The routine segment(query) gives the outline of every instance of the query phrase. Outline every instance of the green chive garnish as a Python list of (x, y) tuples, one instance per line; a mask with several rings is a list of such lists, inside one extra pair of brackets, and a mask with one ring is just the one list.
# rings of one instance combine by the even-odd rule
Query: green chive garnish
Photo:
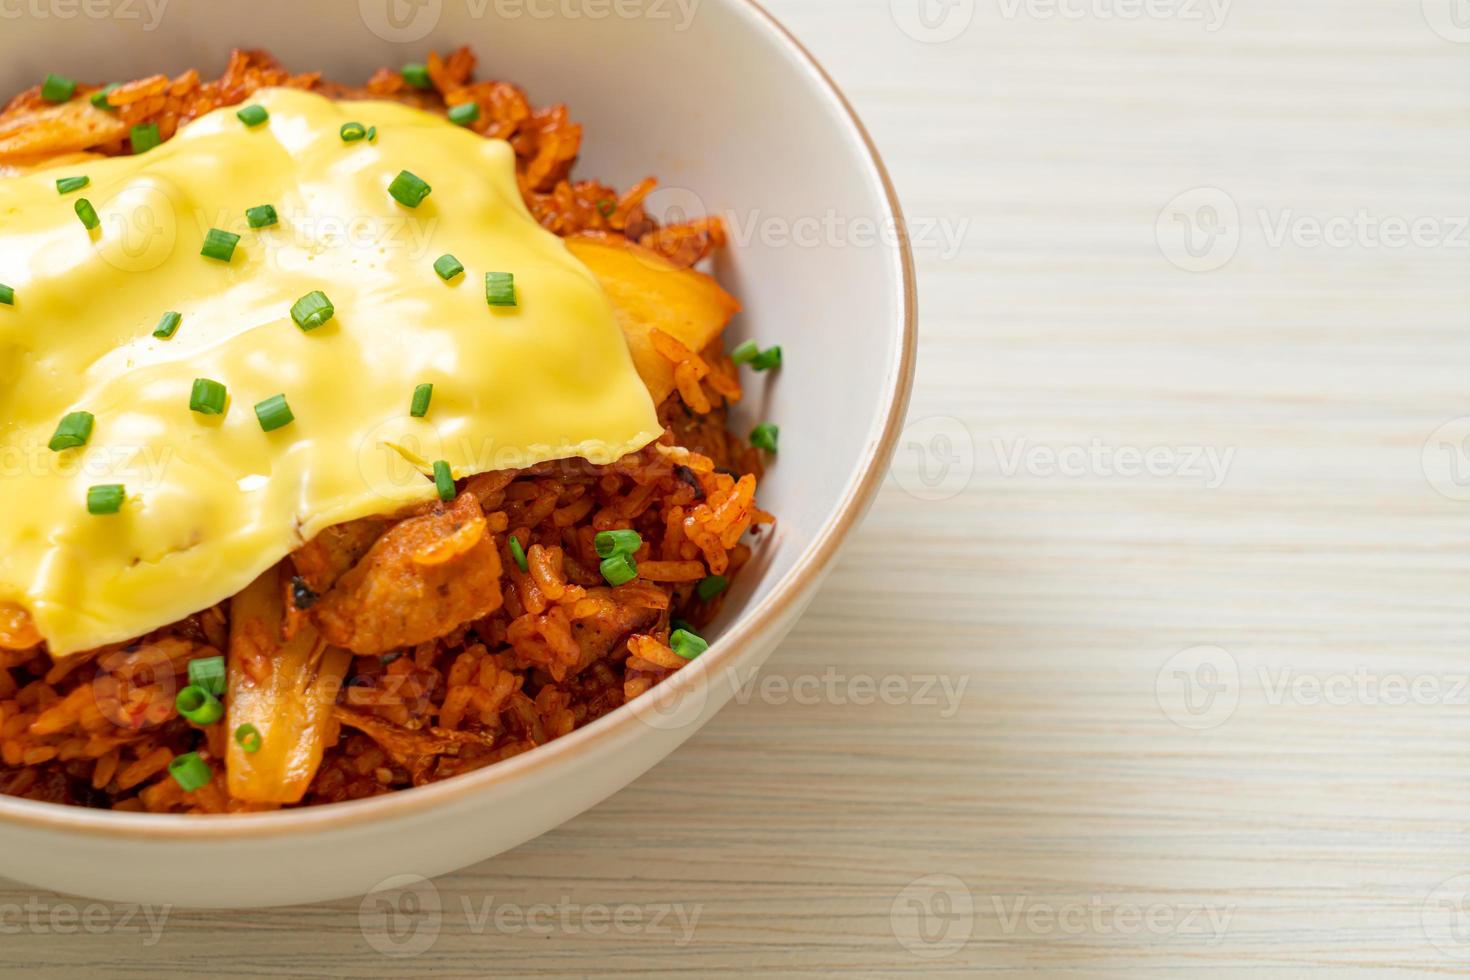
[(95, 419), (92, 413), (84, 411), (76, 411), (68, 414), (62, 418), (48, 444), (49, 448), (54, 451), (60, 451), (85, 445), (89, 439), (93, 429)]
[(300, 298), (292, 307), (290, 313), (293, 320), (303, 332), (311, 331), (329, 321), (334, 316), (335, 308), (327, 296), (321, 290), (315, 290)]
[(208, 784), (213, 779), (213, 770), (197, 753), (191, 752), (178, 756), (171, 761), (168, 767), (168, 773), (185, 792), (192, 792)]
[(609, 558), (621, 554), (635, 554), (642, 544), (642, 540), (638, 532), (627, 529), (598, 532), (593, 540), (596, 552), (600, 558)]
[(255, 404), (254, 410), (263, 431), (270, 432), (289, 424), (294, 421), (294, 416), (283, 394), (278, 394)]
[(609, 217), (616, 211), (616, 201), (610, 198), (606, 198), (597, 202), (596, 207), (599, 213), (604, 217)]
[(728, 581), (726, 577), (721, 575), (711, 575), (699, 581), (696, 587), (696, 593), (701, 600), (707, 602), (724, 591), (727, 587)]
[(605, 559), (600, 564), (600, 570), (603, 577), (611, 586), (618, 586), (629, 582), (637, 577), (637, 566), (630, 554), (621, 553)]
[(433, 470), (435, 486), (440, 500), (447, 502), (455, 499), (456, 493), (455, 483), (449, 464), (443, 460), (433, 462)]
[(411, 208), (417, 208), (431, 192), (431, 186), (409, 171), (404, 170), (399, 173), (390, 184), (388, 190), (391, 196), (400, 203)]
[(89, 230), (96, 230), (100, 225), (100, 219), (91, 202), (85, 198), (79, 198), (74, 205), (74, 210), (84, 226)]
[(153, 332), (154, 337), (162, 339), (168, 339), (175, 333), (181, 322), (181, 313), (170, 311), (163, 314)]
[(86, 187), (89, 183), (89, 177), (85, 176), (76, 176), (57, 179), (56, 184), (58, 193), (64, 195)]
[(501, 307), (513, 307), (517, 305), (513, 274), (508, 272), (487, 272), (485, 279), (485, 287), (487, 303), (492, 306)]
[(747, 340), (736, 346), (730, 353), (730, 357), (737, 366), (752, 361), (759, 353), (759, 345), (753, 340)]
[(528, 569), (528, 563), (524, 550), (516, 536), (510, 535), (508, 541), (508, 546), (513, 559), (520, 570), (525, 573)]
[(404, 65), (401, 70), (401, 74), (406, 83), (415, 88), (422, 90), (427, 90), (433, 88), (433, 83), (428, 72), (426, 65), (419, 63), (410, 63)]
[(454, 255), (446, 253), (438, 258), (434, 263), (433, 267), (440, 278), (447, 282), (464, 271), (464, 267)]
[(271, 226), (278, 224), (278, 214), (272, 205), (268, 204), (250, 208), (245, 211), (249, 226), (256, 229)]
[(778, 345), (762, 351), (751, 360), (751, 367), (758, 372), (781, 366), (782, 362), (782, 348)]
[(749, 441), (752, 446), (774, 453), (778, 451), (779, 426), (768, 423), (763, 423), (754, 427), (750, 434)]
[(241, 725), (235, 730), (234, 740), (246, 754), (253, 754), (258, 752), (262, 746), (263, 740), (259, 730), (252, 724), (246, 723)]
[(91, 94), (90, 99), (91, 104), (96, 107), (102, 109), (109, 109), (113, 108), (108, 101), (108, 96), (115, 90), (120, 87), (119, 83), (109, 83), (97, 91)]
[(455, 124), (467, 127), (477, 120), (480, 114), (479, 105), (475, 102), (467, 102), (450, 107), (448, 111), (448, 119)]
[(226, 664), (223, 656), (214, 656), (190, 661), (187, 670), (189, 683), (199, 687), (216, 697), (224, 695), (226, 688)]
[(201, 686), (191, 684), (178, 692), (175, 703), (179, 714), (194, 724), (203, 726), (212, 724), (220, 719), (224, 715), (223, 707), (217, 697)]
[(75, 93), (77, 83), (69, 78), (52, 73), (47, 75), (42, 85), (41, 94), (44, 100), (53, 103), (63, 103), (69, 101)]
[(189, 404), (191, 411), (206, 415), (223, 415), (225, 410), (227, 391), (225, 385), (215, 380), (204, 378), (197, 378), (193, 382)]
[(159, 145), (162, 141), (158, 125), (152, 123), (144, 125), (134, 125), (130, 132), (130, 140), (134, 155), (143, 153)]
[(366, 128), (362, 123), (355, 121), (352, 121), (342, 124), (339, 130), (339, 135), (343, 142), (355, 142), (364, 139), (367, 134)]
[(703, 638), (686, 629), (676, 629), (671, 633), (669, 645), (677, 655), (687, 660), (692, 660), (707, 650), (709, 645)]
[(232, 258), (236, 247), (240, 239), (239, 235), (214, 228), (207, 232), (200, 255), (228, 263)]
[(14, 306), (14, 289), (8, 285), (0, 284), (0, 305)]
[(108, 515), (118, 513), (125, 499), (125, 487), (120, 484), (106, 484), (89, 486), (86, 496), (86, 507), (89, 514), (96, 515)]
[(238, 110), (236, 116), (248, 127), (255, 127), (267, 121), (269, 117), (268, 111), (261, 105), (251, 105)]
[(412, 397), (410, 413), (412, 417), (421, 418), (426, 415), (431, 401), (433, 390), (433, 383), (423, 383), (416, 386)]

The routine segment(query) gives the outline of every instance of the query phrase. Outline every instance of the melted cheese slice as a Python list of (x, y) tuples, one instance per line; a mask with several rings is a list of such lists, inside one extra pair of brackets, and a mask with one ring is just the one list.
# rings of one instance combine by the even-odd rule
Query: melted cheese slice
[[(87, 162), (0, 181), (0, 281), (15, 288), (15, 305), (0, 308), (0, 598), (27, 608), (55, 656), (129, 639), (230, 597), (323, 527), (433, 498), (432, 461), (446, 459), (457, 477), (574, 456), (607, 463), (654, 440), (660, 428), (604, 293), (588, 270), (530, 217), (516, 188), (513, 150), (421, 111), (388, 102), (332, 102), (314, 94), (278, 88), (253, 97), (271, 113), (267, 124), (248, 129), (230, 108), (211, 113), (144, 155)], [(97, 419), (88, 446), (55, 453), (46, 446), (60, 418), (80, 409)], [(289, 317), (292, 303), (317, 289), (336, 305), (333, 320), (305, 333)], [(226, 384), (230, 399), (223, 418), (190, 411), (190, 390), (196, 377)], [(88, 486), (122, 482), (128, 495), (120, 514), (93, 517), (85, 507)], [(387, 188), (401, 169), (416, 173), (434, 189), (416, 210), (395, 202)], [(519, 306), (490, 308), (483, 288), (486, 271), (513, 272)], [(264, 433), (252, 407), (275, 394), (285, 394), (296, 420)], [(242, 236), (229, 263), (200, 256), (211, 227)], [(432, 262), (446, 252), (457, 257), (467, 272), (447, 284), (436, 275)], [(377, 128), (376, 141), (343, 142), (338, 128), (349, 119)], [(408, 416), (415, 385), (435, 385), (427, 418)], [(244, 211), (273, 204), (280, 224), (251, 230)], [(151, 336), (162, 313), (181, 312), (183, 322), (170, 340)], [(83, 196), (94, 204), (102, 225), (89, 233), (73, 209)], [(82, 191), (59, 196), (54, 180), (75, 174), (91, 178)]]

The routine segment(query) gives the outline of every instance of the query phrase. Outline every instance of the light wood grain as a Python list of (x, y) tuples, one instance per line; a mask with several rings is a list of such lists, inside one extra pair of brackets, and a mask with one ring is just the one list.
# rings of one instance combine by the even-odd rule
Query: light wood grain
[[(115, 929), (94, 936), (30, 927), (0, 940), (2, 968), (17, 975), (116, 976), (552, 975), (947, 974), (1254, 976), (1450, 974), (1470, 967), (1470, 945), (1449, 933), (1458, 900), (1470, 868), (1470, 690), (1453, 690), (1470, 671), (1470, 505), (1438, 494), (1425, 477), (1420, 450), (1441, 423), (1470, 413), (1470, 250), (1464, 241), (1400, 248), (1271, 246), (1259, 215), (1463, 218), (1470, 213), (1470, 47), (1438, 37), (1411, 0), (1239, 0), (1218, 32), (1181, 20), (1043, 19), (982, 1), (967, 31), (949, 43), (921, 44), (902, 34), (882, 1), (770, 0), (849, 92), (883, 148), (911, 218), (966, 232), (958, 251), (920, 247), (922, 350), (912, 416), (960, 439), (961, 493), (931, 501), (904, 490), (940, 456), (903, 447), (891, 482), (809, 614), (767, 668), (766, 679), (840, 678), (837, 693), (802, 704), (772, 688), (732, 706), (667, 762), (595, 810), (515, 852), (438, 881), (437, 939), (423, 956), (395, 960), (373, 949), (356, 902), (255, 913), (172, 912), (159, 939)], [(1050, 476), (1006, 469), (1014, 446), (1083, 447), (1233, 451), (1222, 486), (1188, 476)], [(1223, 189), (1240, 207), (1244, 229), (1237, 256), (1213, 273), (1182, 272), (1161, 255), (1154, 221), (1175, 194), (1203, 185)], [(1183, 728), (1170, 657), (1201, 644), (1223, 647), (1238, 669), (1235, 712), (1211, 729)], [(899, 942), (914, 926), (911, 881), (949, 874), (950, 928), (917, 954)], [(1430, 678), (1440, 692), (1395, 706), (1373, 691), (1313, 702), (1311, 683), (1352, 676)], [(525, 912), (542, 903), (578, 908), (546, 932), (494, 925), (495, 909)], [(857, 705), (853, 678), (900, 678), (910, 696)], [(636, 930), (593, 935), (602, 908), (644, 920)], [(6, 886), (0, 900), (54, 909), (68, 900)], [(698, 916), (687, 944), (677, 923), (648, 921), (665, 904)], [(956, 702), (919, 697), (928, 679), (963, 689)]]

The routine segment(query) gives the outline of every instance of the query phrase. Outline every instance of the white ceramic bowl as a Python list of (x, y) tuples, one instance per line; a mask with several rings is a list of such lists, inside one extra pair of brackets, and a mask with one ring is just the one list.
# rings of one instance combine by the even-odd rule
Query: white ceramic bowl
[(256, 815), (193, 817), (112, 813), (0, 797), (0, 873), (33, 885), (104, 899), (199, 906), (257, 906), (305, 902), (362, 894), (399, 874), (430, 877), (480, 861), (549, 830), (628, 784), (693, 734), (765, 660), (799, 616), (880, 483), (905, 410), (916, 342), (913, 273), (896, 200), (876, 151), (849, 106), (812, 58), (766, 13), (746, 0), (370, 0), (342, 2), (172, 0), (171, 4), (33, 5), (0, 28), (0, 92), (18, 91), (53, 71), (96, 82), (198, 66), (207, 77), (220, 71), (231, 46), (266, 48), (292, 69), (348, 81), (467, 42), (480, 55), (480, 76), (515, 81), (540, 105), (564, 101), (585, 130), (579, 173), (622, 186), (653, 173), (665, 188), (653, 208), (725, 214), (735, 238), (715, 270), (745, 306), (733, 334), (782, 343), (786, 361), (778, 376), (752, 378), (739, 424), (758, 417), (780, 423), (782, 452), (760, 489), (761, 504), (779, 516), (778, 531), (733, 593), (711, 650), (654, 692), (546, 747), (456, 779), (367, 801)]

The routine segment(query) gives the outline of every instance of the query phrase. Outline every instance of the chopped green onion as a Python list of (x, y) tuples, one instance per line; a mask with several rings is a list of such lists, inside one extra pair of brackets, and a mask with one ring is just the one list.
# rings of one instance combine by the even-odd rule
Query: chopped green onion
[(711, 575), (699, 581), (696, 587), (696, 593), (701, 600), (707, 602), (724, 591), (728, 584), (728, 579), (721, 575)]
[(213, 770), (197, 753), (191, 752), (176, 757), (168, 764), (168, 772), (185, 792), (192, 792), (208, 784), (213, 779)]
[(202, 726), (212, 724), (223, 716), (223, 708), (219, 700), (211, 693), (203, 687), (192, 684), (179, 691), (176, 697), (176, 707), (181, 715), (191, 722)]
[(245, 212), (249, 226), (256, 229), (276, 225), (279, 219), (276, 211), (272, 205), (268, 204), (250, 208)]
[(48, 444), (50, 450), (59, 451), (85, 445), (89, 439), (93, 429), (95, 419), (92, 413), (84, 411), (76, 411), (68, 414), (62, 418)]
[(141, 154), (159, 145), (162, 141), (158, 125), (151, 123), (144, 125), (134, 125), (130, 132), (130, 141), (133, 154)]
[(375, 142), (377, 135), (377, 131), (376, 126), (370, 126), (367, 131), (366, 138), (369, 143)]
[(421, 63), (410, 63), (404, 65), (401, 70), (401, 74), (405, 82), (415, 89), (426, 90), (433, 88), (433, 83), (426, 66)]
[(642, 538), (636, 531), (625, 529), (598, 532), (594, 539), (595, 550), (600, 558), (609, 558), (621, 554), (633, 555), (642, 545)]
[(751, 361), (759, 355), (759, 345), (753, 340), (747, 340), (735, 347), (730, 353), (730, 357), (737, 366)]
[(431, 192), (431, 186), (410, 171), (402, 170), (391, 182), (388, 189), (391, 196), (400, 203), (410, 208), (417, 208)]
[(94, 515), (106, 515), (118, 513), (126, 496), (125, 487), (120, 484), (93, 485), (87, 489), (86, 504), (88, 513)]
[(334, 305), (322, 291), (315, 290), (300, 298), (292, 307), (290, 313), (293, 320), (304, 333), (310, 331), (330, 321), (335, 313)]
[(487, 272), (485, 279), (486, 298), (489, 305), (499, 307), (513, 307), (517, 305), (513, 273), (505, 272)]
[(181, 313), (170, 311), (163, 314), (153, 332), (154, 337), (162, 339), (168, 339), (175, 333), (181, 322)]
[(95, 209), (89, 200), (85, 198), (79, 198), (74, 205), (74, 210), (84, 226), (89, 230), (96, 230), (100, 225), (100, 219)]
[(454, 124), (467, 127), (479, 118), (480, 112), (478, 104), (474, 101), (459, 104), (449, 108), (448, 113), (449, 120)]
[(235, 730), (234, 739), (237, 745), (247, 754), (253, 754), (258, 752), (262, 746), (263, 740), (259, 730), (252, 724), (246, 723), (241, 725)]
[(113, 108), (108, 101), (108, 96), (115, 90), (120, 87), (119, 83), (109, 83), (102, 88), (91, 94), (90, 99), (91, 104), (96, 107), (102, 109), (109, 109)]
[(269, 120), (269, 112), (261, 105), (249, 105), (237, 111), (237, 118), (248, 127), (255, 127)]
[(691, 631), (684, 629), (676, 629), (671, 633), (669, 645), (677, 655), (687, 660), (694, 659), (707, 650), (709, 645), (707, 641)]
[(605, 217), (609, 217), (616, 211), (616, 201), (611, 198), (606, 198), (597, 202), (596, 206), (599, 213)]
[(63, 103), (69, 101), (75, 93), (77, 83), (69, 78), (52, 73), (46, 76), (41, 89), (42, 98), (46, 101), (53, 103)]
[(447, 282), (464, 271), (464, 267), (454, 255), (446, 253), (438, 258), (434, 263), (433, 267), (440, 278)]
[(443, 460), (433, 462), (433, 471), (435, 486), (440, 500), (447, 502), (455, 499), (456, 493), (454, 478), (449, 464)]
[(763, 423), (754, 427), (750, 434), (749, 441), (752, 446), (774, 453), (778, 451), (779, 426), (768, 423)]
[(773, 368), (780, 367), (782, 363), (782, 348), (778, 344), (761, 352), (750, 361), (753, 370), (760, 372)]
[(89, 177), (85, 176), (75, 176), (58, 179), (56, 183), (57, 190), (59, 194), (67, 194), (86, 187), (89, 183)]
[(225, 410), (227, 391), (225, 385), (215, 380), (204, 378), (196, 378), (193, 383), (189, 404), (191, 411), (207, 415), (223, 415)]
[(294, 416), (283, 394), (277, 394), (258, 403), (254, 406), (254, 410), (263, 431), (270, 432), (283, 427), (294, 421)]
[(196, 686), (217, 697), (223, 695), (226, 689), (226, 664), (223, 655), (193, 660), (188, 663), (187, 673), (190, 684)]
[(214, 228), (207, 232), (200, 255), (228, 263), (231, 259), (240, 238), (239, 235)]
[(603, 560), (600, 564), (600, 570), (603, 577), (610, 585), (617, 586), (627, 583), (637, 577), (637, 566), (630, 554), (620, 553)]
[(525, 552), (518, 539), (515, 535), (509, 535), (509, 547), (512, 557), (519, 569), (523, 572), (528, 571), (528, 564)]
[(352, 121), (342, 124), (339, 130), (339, 134), (343, 142), (355, 142), (364, 139), (367, 134), (366, 128), (362, 123), (355, 121)]
[(0, 305), (14, 306), (14, 289), (8, 285), (0, 284)]
[(433, 390), (433, 383), (423, 383), (416, 386), (412, 397), (410, 413), (412, 417), (421, 418), (426, 415), (431, 401)]

